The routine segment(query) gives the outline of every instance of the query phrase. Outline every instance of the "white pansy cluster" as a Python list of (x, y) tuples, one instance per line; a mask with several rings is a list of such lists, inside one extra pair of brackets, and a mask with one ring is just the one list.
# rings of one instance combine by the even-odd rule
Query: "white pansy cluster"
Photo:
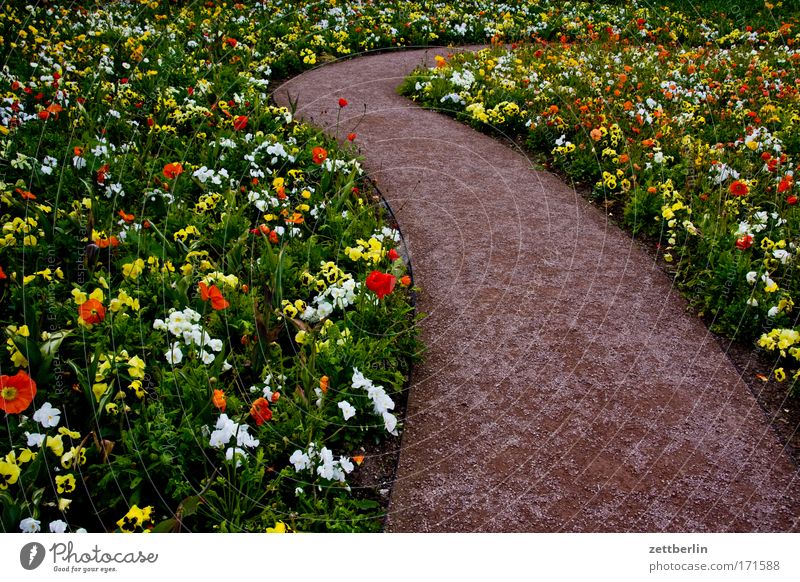
[(397, 427), (397, 418), (389, 411), (394, 409), (395, 404), (382, 386), (376, 386), (371, 380), (367, 378), (356, 368), (354, 368), (351, 382), (353, 389), (361, 389), (365, 390), (373, 404), (373, 412), (382, 418), (387, 432), (395, 436), (398, 436)]
[(354, 468), (352, 461), (347, 457), (343, 455), (335, 459), (332, 451), (325, 447), (319, 450), (315, 443), (311, 443), (306, 451), (298, 449), (290, 456), (289, 461), (294, 467), (297, 472), (315, 470), (316, 474), (324, 479), (345, 483), (346, 479), (346, 475), (352, 472)]
[(235, 465), (237, 468), (241, 465), (242, 459), (248, 455), (247, 449), (253, 449), (259, 446), (260, 441), (254, 437), (249, 432), (249, 425), (237, 423), (223, 413), (218, 419), (215, 425), (215, 430), (210, 433), (209, 444), (212, 448), (221, 449), (228, 445), (235, 438), (235, 444), (228, 447), (225, 454), (226, 460), (231, 461), (235, 460)]
[[(223, 341), (210, 336), (199, 323), (201, 315), (189, 307), (181, 311), (171, 309), (167, 321), (160, 319), (154, 320), (153, 329), (167, 331), (182, 340), (185, 347), (197, 346), (199, 350), (199, 357), (204, 364), (209, 365), (216, 359), (215, 353), (220, 352), (223, 348)], [(165, 355), (167, 362), (173, 365), (179, 364), (183, 358), (180, 341), (175, 341)]]
[(338, 283), (330, 285), (324, 292), (314, 298), (313, 302), (317, 307), (308, 305), (300, 316), (305, 321), (315, 323), (324, 319), (330, 315), (337, 308), (344, 309), (354, 303), (360, 287), (360, 283), (358, 283), (351, 278), (346, 278)]

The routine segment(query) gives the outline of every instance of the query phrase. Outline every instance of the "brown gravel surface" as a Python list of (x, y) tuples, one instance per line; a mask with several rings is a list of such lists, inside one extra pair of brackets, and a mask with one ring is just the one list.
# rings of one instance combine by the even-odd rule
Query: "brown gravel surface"
[[(412, 69), (446, 50), (389, 52), (327, 65), (296, 77), (276, 90), (276, 100), (298, 99), (298, 115), (339, 136), (355, 131), (367, 171), (375, 178), (394, 211), (406, 237), (420, 294), (422, 338), (428, 348), (425, 362), (415, 370), (386, 527), (387, 531), (583, 531), (799, 531), (799, 475), (743, 380), (702, 322), (692, 317), (671, 282), (648, 255), (608, 221), (608, 217), (551, 174), (533, 170), (526, 156), (443, 115), (423, 110), (396, 94), (396, 88)], [(339, 112), (338, 97), (345, 97), (350, 104)]]

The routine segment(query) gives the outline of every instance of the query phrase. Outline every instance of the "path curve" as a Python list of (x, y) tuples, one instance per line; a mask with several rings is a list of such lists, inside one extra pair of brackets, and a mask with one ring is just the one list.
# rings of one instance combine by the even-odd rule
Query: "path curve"
[[(369, 173), (377, 180), (405, 234), (419, 287), (422, 338), (429, 348), (425, 362), (414, 371), (398, 469), (387, 520), (387, 531), (798, 531), (800, 511), (798, 474), (735, 368), (701, 322), (687, 314), (686, 305), (650, 257), (556, 176), (533, 170), (525, 156), (445, 116), (422, 109), (396, 94), (396, 88), (414, 67), (447, 50), (441, 49), (384, 53), (323, 66), (290, 80), (275, 91), (277, 101), (298, 100), (297, 115), (341, 137), (355, 131)], [(345, 97), (350, 104), (339, 112), (338, 97)]]

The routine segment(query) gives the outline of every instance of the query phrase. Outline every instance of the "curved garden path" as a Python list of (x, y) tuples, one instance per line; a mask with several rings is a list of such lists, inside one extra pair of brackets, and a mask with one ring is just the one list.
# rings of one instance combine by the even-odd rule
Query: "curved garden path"
[[(516, 151), (445, 116), (424, 110), (396, 94), (396, 87), (414, 67), (447, 49), (385, 53), (324, 66), (296, 77), (275, 91), (279, 103), (298, 98), (298, 116), (342, 137), (355, 130), (369, 173), (377, 180), (406, 236), (420, 293), (418, 309), (427, 315), (420, 327), (429, 350), (411, 385), (399, 464), (386, 527), (390, 531), (795, 531), (799, 530), (800, 501), (798, 473), (736, 370), (704, 325), (686, 313), (686, 305), (650, 257), (558, 177), (532, 169), (529, 160)], [(339, 112), (338, 97), (346, 98), (350, 105)]]

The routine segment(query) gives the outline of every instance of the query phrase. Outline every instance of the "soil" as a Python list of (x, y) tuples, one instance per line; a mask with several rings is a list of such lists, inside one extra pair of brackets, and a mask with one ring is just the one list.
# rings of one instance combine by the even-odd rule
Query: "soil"
[[(397, 95), (395, 89), (413, 68), (447, 49), (382, 54), (328, 65), (296, 77), (276, 90), (276, 100), (298, 99), (297, 115), (340, 137), (356, 131), (368, 173), (377, 180), (405, 235), (420, 292), (421, 334), (428, 349), (424, 363), (415, 369), (386, 525), (387, 531), (657, 531), (799, 531), (800, 507), (798, 471), (746, 383), (753, 366), (744, 358), (738, 370), (718, 341), (688, 307), (656, 260), (597, 209), (555, 175), (535, 170), (526, 156), (445, 116), (421, 109)], [(363, 476), (386, 474), (384, 469), (368, 469)], [(345, 97), (351, 105), (339, 111), (338, 97)]]

